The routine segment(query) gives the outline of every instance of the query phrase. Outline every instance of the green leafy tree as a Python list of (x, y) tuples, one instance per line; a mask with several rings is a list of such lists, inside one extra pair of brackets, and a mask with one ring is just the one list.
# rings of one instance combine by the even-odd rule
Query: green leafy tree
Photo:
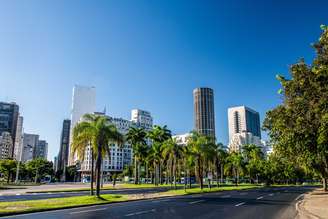
[(147, 134), (143, 128), (139, 128), (131, 127), (128, 132), (126, 137), (128, 142), (132, 145), (133, 152), (134, 158), (134, 183), (139, 185), (140, 181), (140, 162), (146, 155), (147, 147), (146, 140), (146, 136)]
[(0, 173), (3, 173), (7, 179), (7, 183), (9, 184), (11, 178), (13, 173), (16, 171), (17, 162), (15, 160), (9, 159), (3, 159), (5, 160), (0, 160)]
[(79, 123), (74, 127), (73, 134), (72, 151), (83, 157), (89, 144), (93, 152), (96, 157), (96, 196), (100, 198), (100, 187), (101, 183), (100, 181), (101, 175), (101, 167), (102, 161), (104, 156), (110, 155), (110, 147), (111, 143), (115, 142), (121, 145), (123, 144), (123, 135), (119, 133), (116, 127), (110, 122), (106, 116), (90, 114), (83, 115), (83, 121)]
[(46, 176), (49, 175), (53, 176), (54, 175), (53, 166), (52, 162), (50, 162), (43, 158), (37, 158), (27, 162), (26, 167), (27, 170), (34, 175), (34, 182), (36, 183), (40, 182), (41, 179)]
[(298, 164), (314, 170), (321, 176), (324, 189), (327, 190), (328, 167), (328, 143), (327, 139), (328, 95), (328, 27), (322, 26), (323, 31), (319, 40), (314, 46), (317, 55), (311, 64), (306, 64), (303, 59), (290, 67), (291, 78), (287, 79), (282, 76), (276, 76), (280, 82), (282, 87), (279, 92), (282, 96), (283, 103), (267, 113), (264, 124), (264, 128), (268, 131), (275, 150), (284, 155), (291, 161)]

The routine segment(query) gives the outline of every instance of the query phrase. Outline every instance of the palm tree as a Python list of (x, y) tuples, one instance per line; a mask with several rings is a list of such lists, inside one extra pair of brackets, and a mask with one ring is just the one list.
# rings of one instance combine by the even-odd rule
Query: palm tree
[[(181, 145), (178, 145), (175, 139), (170, 138), (163, 143), (163, 149), (162, 154), (164, 158), (165, 159), (166, 159), (169, 172), (171, 177), (173, 176), (174, 186), (176, 190), (176, 180), (177, 168), (178, 162), (182, 156), (182, 149)], [(172, 186), (172, 179), (170, 179), (170, 182)], [(168, 175), (167, 173), (167, 177), (168, 179)]]
[(220, 175), (220, 179), (221, 183), (223, 182), (224, 166), (227, 157), (227, 153), (223, 148), (223, 144), (218, 142), (217, 147), (215, 150), (215, 159), (216, 177), (217, 185), (219, 188), (219, 173)]
[(111, 143), (115, 142), (122, 146), (123, 142), (123, 136), (112, 123), (110, 123), (107, 117), (102, 115), (87, 114), (83, 116), (83, 121), (79, 123), (74, 127), (73, 134), (72, 151), (83, 158), (88, 146), (89, 146), (93, 152), (91, 155), (96, 155), (96, 194), (98, 198), (100, 195), (100, 186), (101, 166), (103, 157), (110, 154), (110, 147)]
[(127, 135), (127, 141), (129, 141), (132, 146), (134, 157), (134, 166), (135, 170), (134, 171), (135, 179), (134, 183), (137, 184), (139, 183), (140, 169), (140, 161), (144, 156), (146, 153), (147, 148), (146, 141), (145, 139), (147, 134), (144, 129), (140, 128), (131, 127), (128, 132)]
[(239, 181), (239, 177), (241, 173), (243, 170), (243, 158), (241, 154), (242, 153), (235, 152), (231, 152), (233, 153), (230, 153), (227, 159), (228, 161), (227, 166), (227, 170), (231, 172), (234, 176), (235, 185), (238, 186)]
[(210, 145), (213, 141), (213, 140), (208, 137), (198, 133), (198, 132), (193, 131), (190, 138), (188, 142), (188, 146), (191, 153), (194, 156), (196, 168), (195, 169), (195, 175), (197, 176), (199, 184), (200, 184), (200, 188), (203, 189), (203, 181), (204, 167), (211, 152)]
[(160, 126), (155, 125), (153, 129), (152, 130), (148, 132), (147, 137), (151, 139), (152, 141), (152, 146), (150, 152), (150, 159), (153, 160), (154, 169), (155, 173), (155, 185), (158, 185), (158, 183), (161, 183), (161, 173), (162, 153), (162, 145), (167, 139), (171, 138), (171, 132), (167, 127), (166, 125), (162, 127)]

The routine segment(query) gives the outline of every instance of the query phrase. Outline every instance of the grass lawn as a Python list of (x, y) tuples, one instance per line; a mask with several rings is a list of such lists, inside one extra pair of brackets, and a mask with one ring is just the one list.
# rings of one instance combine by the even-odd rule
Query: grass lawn
[[(166, 184), (160, 185), (157, 187), (153, 184), (137, 184), (139, 185), (131, 184), (116, 184), (115, 188), (111, 185), (104, 185), (104, 188), (103, 186), (102, 190), (106, 190), (123, 189), (135, 189), (152, 188), (156, 188), (160, 187), (169, 188), (172, 186)], [(39, 193), (50, 192), (54, 193), (59, 192), (75, 192), (86, 191), (90, 191), (90, 187), (85, 187), (87, 188), (77, 188), (67, 189), (49, 190), (45, 190), (26, 192), (29, 193)], [(183, 185), (177, 185), (179, 188), (183, 187)]]
[(127, 195), (113, 195), (105, 194), (107, 195), (102, 195), (100, 199), (94, 196), (85, 196), (75, 197), (61, 198), (57, 198), (38, 200), (23, 201), (7, 202), (0, 202), (0, 215), (4, 215), (21, 213), (25, 213), (41, 211), (57, 209), (73, 207), (101, 204), (124, 201), (128, 200)]
[(185, 195), (202, 193), (217, 192), (223, 191), (240, 190), (251, 189), (260, 188), (263, 186), (257, 185), (241, 185), (237, 186), (227, 186), (217, 187), (213, 187), (210, 189), (206, 187), (202, 190), (199, 188), (194, 188), (188, 189), (185, 191), (184, 189), (170, 190), (165, 192), (161, 192), (161, 194), (166, 195)]

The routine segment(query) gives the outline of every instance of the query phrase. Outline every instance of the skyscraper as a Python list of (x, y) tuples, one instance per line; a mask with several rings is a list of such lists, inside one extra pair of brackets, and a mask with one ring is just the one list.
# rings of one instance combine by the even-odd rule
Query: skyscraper
[(215, 123), (214, 102), (214, 93), (212, 89), (210, 88), (197, 88), (193, 90), (194, 106), (194, 120), (195, 130), (200, 133), (211, 137), (215, 139)]
[[(91, 87), (75, 85), (73, 89), (72, 104), (71, 119), (70, 138), (69, 142), (71, 143), (72, 141), (73, 131), (75, 126), (85, 114), (92, 113), (96, 112), (96, 92), (95, 87)], [(75, 160), (74, 156), (71, 152), (69, 147), (69, 165), (73, 165)]]
[(38, 140), (37, 144), (36, 144), (34, 149), (33, 152), (33, 159), (38, 158), (42, 158), (47, 159), (48, 151), (48, 143), (44, 140)]
[(34, 157), (34, 151), (39, 141), (39, 135), (34, 134), (30, 134), (24, 133), (23, 142), (23, 147), (22, 162), (25, 162), (33, 159)]
[[(14, 154), (14, 151), (16, 136), (17, 122), (19, 114), (19, 106), (15, 103), (10, 103), (0, 102), (0, 134), (1, 136), (3, 132), (5, 132), (9, 133), (12, 139), (12, 145), (10, 151), (9, 157), (13, 158)], [(8, 137), (8, 134), (5, 135)]]
[[(63, 122), (62, 130), (61, 134), (60, 143), (60, 148), (59, 153), (57, 159), (58, 164), (57, 166), (57, 170), (63, 170), (63, 172), (65, 172), (64, 170), (66, 167), (68, 163), (69, 144), (70, 132), (71, 121), (67, 119), (66, 118)], [(63, 181), (65, 181), (65, 177), (64, 176)]]
[(228, 108), (229, 137), (229, 148), (232, 150), (240, 150), (240, 146), (246, 144), (254, 144), (262, 147), (261, 142), (260, 117), (258, 112), (252, 109), (245, 106), (240, 106), (236, 107)]

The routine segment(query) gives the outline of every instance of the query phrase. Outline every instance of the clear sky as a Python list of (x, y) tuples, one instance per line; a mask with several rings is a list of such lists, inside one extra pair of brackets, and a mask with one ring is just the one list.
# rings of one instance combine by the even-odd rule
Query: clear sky
[(73, 0), (65, 1), (5, 0), (0, 2), (0, 101), (14, 101), (19, 104), (21, 113), (24, 117), (24, 128), (26, 133), (37, 133), (49, 142), (49, 159), (53, 159), (58, 152), (62, 120), (70, 116), (72, 88), (74, 84), (95, 86), (97, 90), (97, 106), (100, 111), (106, 106), (109, 114), (128, 119), (132, 108), (148, 109), (152, 114), (156, 123), (162, 125), (166, 124), (175, 133), (189, 132), (193, 127), (193, 110), (192, 91), (194, 87), (207, 86), (213, 88), (215, 93), (216, 133), (218, 141), (228, 144), (227, 108), (231, 106), (246, 105), (260, 112), (262, 121), (266, 111), (278, 104), (280, 100), (277, 91), (280, 85), (274, 76), (278, 73), (288, 75), (288, 66), (303, 57), (309, 62), (314, 55), (310, 44), (318, 39), (320, 32), (319, 24), (328, 24), (328, 1), (286, 1), (238, 0), (216, 1), (179, 1), (175, 0), (157, 1), (132, 0), (128, 1)]

